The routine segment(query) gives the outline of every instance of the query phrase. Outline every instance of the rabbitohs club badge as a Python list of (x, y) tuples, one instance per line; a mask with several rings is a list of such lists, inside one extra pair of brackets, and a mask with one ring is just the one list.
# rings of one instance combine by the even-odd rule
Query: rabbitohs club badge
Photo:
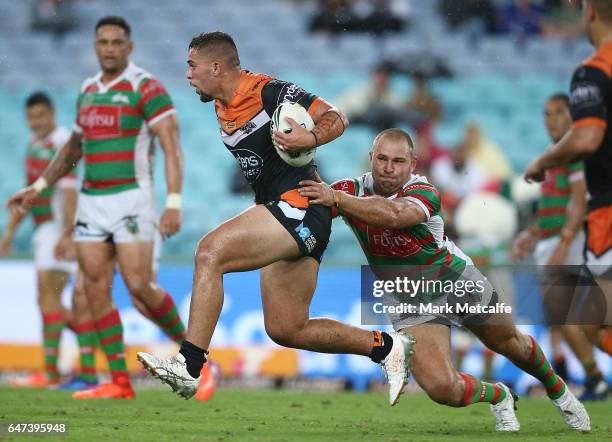
[(138, 222), (135, 216), (128, 216), (124, 218), (125, 220), (125, 225), (128, 231), (132, 234), (136, 234), (140, 231), (139, 230)]

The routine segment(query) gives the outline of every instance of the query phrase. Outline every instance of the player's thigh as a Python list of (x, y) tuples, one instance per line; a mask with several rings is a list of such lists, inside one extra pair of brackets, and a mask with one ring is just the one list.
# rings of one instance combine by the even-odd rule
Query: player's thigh
[(134, 242), (132, 243), (116, 243), (115, 246), (118, 265), (123, 278), (126, 282), (133, 278), (137, 278), (142, 279), (144, 283), (148, 283), (152, 280), (153, 251), (154, 247), (153, 242)]
[(108, 284), (108, 288), (109, 292), (111, 287), (115, 261), (114, 244), (106, 242), (77, 242), (76, 246), (78, 263), (84, 279), (84, 284), (86, 291), (88, 285), (93, 283)]
[(316, 287), (319, 267), (319, 263), (312, 257), (302, 257), (295, 259), (278, 261), (263, 268), (260, 273), (260, 279), (264, 319), (267, 329), (277, 328), (285, 329), (302, 326), (309, 320), (309, 307)]
[(298, 257), (300, 253), (298, 245), (293, 238), (274, 216), (262, 205), (256, 205), (220, 225), (201, 239), (196, 252), (196, 264), (211, 265), (219, 267), (223, 273), (258, 269), (280, 260)]
[(435, 389), (443, 389), (456, 380), (456, 371), (453, 365), (451, 352), (450, 337), (450, 327), (440, 324), (421, 324), (416, 326), (408, 327), (406, 330), (415, 336), (416, 340), (412, 362), (412, 374), (419, 385), (426, 391), (431, 391)]

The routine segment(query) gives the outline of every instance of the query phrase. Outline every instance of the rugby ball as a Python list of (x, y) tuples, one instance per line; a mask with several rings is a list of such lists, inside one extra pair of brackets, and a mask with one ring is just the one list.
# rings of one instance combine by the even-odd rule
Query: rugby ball
[[(270, 129), (272, 134), (276, 131), (287, 133), (291, 132), (292, 128), (286, 119), (291, 118), (304, 128), (310, 131), (314, 128), (315, 124), (312, 118), (305, 108), (298, 103), (285, 102), (276, 108), (271, 118)], [(314, 159), (316, 148), (307, 149), (307, 150), (291, 152), (284, 150), (283, 146), (276, 145), (276, 142), (274, 146), (278, 154), (284, 162), (294, 167), (300, 167), (304, 166)]]

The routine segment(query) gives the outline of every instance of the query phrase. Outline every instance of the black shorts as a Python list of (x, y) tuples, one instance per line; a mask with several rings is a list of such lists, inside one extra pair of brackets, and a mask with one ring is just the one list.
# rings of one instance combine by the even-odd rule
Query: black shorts
[(267, 203), (266, 206), (272, 214), (285, 228), (292, 236), (298, 245), (303, 256), (309, 256), (321, 262), (323, 254), (328, 244), (331, 232), (331, 226), (332, 220), (330, 208), (322, 205), (309, 205), (303, 208), (295, 206), (299, 204), (290, 203), (287, 199), (279, 199)]

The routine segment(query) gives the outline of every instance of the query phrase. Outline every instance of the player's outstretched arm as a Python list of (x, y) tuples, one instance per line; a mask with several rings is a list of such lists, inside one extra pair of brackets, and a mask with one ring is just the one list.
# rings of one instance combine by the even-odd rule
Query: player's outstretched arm
[(402, 198), (397, 198), (393, 200), (378, 196), (362, 197), (355, 197), (339, 190), (332, 189), (327, 184), (306, 180), (300, 182), (300, 194), (309, 198), (311, 204), (320, 204), (330, 207), (336, 206), (343, 214), (357, 218), (369, 225), (373, 226), (398, 229), (411, 227), (427, 221), (427, 217), (421, 207)]
[(181, 194), (183, 179), (183, 157), (180, 145), (178, 120), (175, 115), (170, 115), (153, 125), (151, 129), (158, 137), (162, 148), (164, 152), (165, 170), (168, 196), (167, 197), (166, 208), (163, 213), (160, 220), (160, 232), (163, 238), (173, 235), (178, 232), (181, 226), (181, 209), (182, 205)]
[(73, 170), (76, 166), (82, 155), (82, 150), (81, 145), (82, 135), (73, 131), (68, 141), (55, 155), (52, 161), (38, 179), (31, 185), (20, 190), (8, 199), (7, 206), (14, 212), (19, 212), (25, 214), (29, 209), (33, 199), (46, 188), (53, 185), (61, 178)]
[(544, 172), (553, 167), (566, 164), (580, 160), (596, 151), (602, 143), (605, 133), (605, 129), (597, 125), (586, 125), (578, 127), (574, 127), (557, 143), (553, 145), (543, 154), (531, 163), (528, 167), (525, 173), (525, 178), (527, 182), (535, 181), (540, 182), (544, 180)]

